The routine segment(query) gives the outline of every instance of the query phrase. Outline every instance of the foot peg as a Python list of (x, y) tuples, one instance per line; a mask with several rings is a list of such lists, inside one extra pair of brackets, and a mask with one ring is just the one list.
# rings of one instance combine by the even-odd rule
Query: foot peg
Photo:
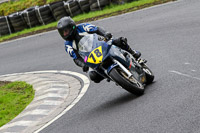
[(147, 60), (143, 59), (139, 59), (138, 62), (138, 63), (143, 64), (143, 63), (147, 63)]

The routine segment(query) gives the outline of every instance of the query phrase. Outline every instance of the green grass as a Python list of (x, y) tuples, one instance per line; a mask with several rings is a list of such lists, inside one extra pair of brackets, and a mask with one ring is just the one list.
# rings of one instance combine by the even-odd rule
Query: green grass
[(0, 42), (5, 41), (3, 40), (8, 40), (8, 39), (16, 37), (22, 35), (35, 32), (41, 30), (48, 29), (54, 27), (56, 27), (57, 23), (58, 22), (54, 22), (47, 25), (44, 25), (35, 27), (28, 29), (26, 29), (22, 31), (18, 32), (8, 35), (0, 37)]
[[(104, 10), (99, 11), (91, 12), (83, 14), (74, 17), (72, 18), (76, 21), (74, 22), (86, 21), (90, 21), (87, 19), (91, 19), (95, 18), (98, 19), (107, 17), (119, 14), (121, 14), (116, 12), (123, 11), (128, 12), (143, 8), (145, 8), (139, 6), (147, 5), (145, 7), (146, 7), (155, 5), (155, 2), (159, 2), (163, 3), (165, 2), (172, 1), (174, 0), (137, 0), (139, 1), (134, 1), (130, 3), (128, 3), (121, 5), (114, 5), (112, 4), (103, 9)], [(53, 23), (46, 25), (36, 27), (29, 29), (27, 29), (17, 33), (13, 33), (13, 34), (0, 37), (0, 42), (13, 38), (26, 34), (36, 32), (38, 31), (47, 29), (55, 27), (53, 28), (55, 28), (57, 24), (57, 22), (53, 22)], [(127, 10), (130, 9), (132, 10)]]
[(0, 16), (6, 16), (13, 13), (18, 11), (22, 11), (27, 8), (34, 6), (38, 6), (45, 5), (46, 3), (46, 1), (44, 0), (19, 0), (15, 1), (11, 1), (4, 3), (0, 4)]
[(24, 82), (13, 82), (8, 84), (7, 84), (3, 86), (0, 86), (0, 127), (5, 124), (7, 123), (14, 118), (22, 111), (23, 111), (28, 104), (33, 100), (34, 96), (34, 91), (31, 85), (28, 84)]
[(44, 5), (58, 1), (62, 1), (60, 0), (17, 0), (15, 1), (10, 1), (3, 3), (0, 4), (0, 16), (6, 16), (10, 14), (14, 13), (18, 11), (23, 11), (25, 9), (35, 6), (40, 6)]
[(135, 7), (140, 6), (146, 4), (152, 3), (156, 1), (160, 1), (158, 0), (137, 0), (139, 1), (134, 1), (130, 3), (126, 3), (122, 5), (116, 5), (112, 4), (109, 6), (108, 6), (102, 10), (101, 11), (89, 12), (89, 13), (84, 15), (80, 15), (74, 18), (76, 21), (76, 19), (78, 20), (82, 19), (95, 17), (98, 16), (105, 14), (107, 14), (119, 11), (126, 10), (126, 9)]

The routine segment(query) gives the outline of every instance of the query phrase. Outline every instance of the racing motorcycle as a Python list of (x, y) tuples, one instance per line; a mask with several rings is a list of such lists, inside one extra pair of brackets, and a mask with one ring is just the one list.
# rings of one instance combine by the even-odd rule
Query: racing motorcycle
[(102, 41), (97, 34), (88, 34), (90, 35), (85, 35), (79, 42), (78, 47), (80, 56), (84, 59), (84, 61), (88, 67), (92, 68), (95, 71), (109, 81), (113, 81), (124, 89), (133, 94), (137, 95), (141, 95), (143, 94), (145, 90), (144, 86), (153, 82), (154, 78), (154, 74), (152, 72), (145, 63), (146, 63), (146, 60), (142, 59), (140, 59), (136, 60), (129, 52), (125, 51), (114, 45), (112, 45), (112, 40), (106, 41)]

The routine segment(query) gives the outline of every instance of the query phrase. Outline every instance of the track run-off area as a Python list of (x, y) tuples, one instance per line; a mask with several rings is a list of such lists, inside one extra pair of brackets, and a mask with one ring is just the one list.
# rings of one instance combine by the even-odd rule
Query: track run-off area
[[(66, 133), (64, 132), (79, 133), (135, 133), (196, 133), (200, 132), (200, 119), (199, 115), (200, 107), (200, 62), (199, 58), (200, 46), (200, 0), (179, 0), (177, 1), (125, 14), (92, 22), (92, 24), (103, 27), (117, 37), (123, 36), (128, 38), (128, 41), (132, 48), (141, 51), (142, 57), (148, 60), (147, 65), (151, 68), (155, 75), (155, 82), (147, 87), (144, 96), (136, 97), (117, 86), (111, 82), (103, 81), (98, 84), (91, 82), (90, 86), (85, 94), (76, 105), (63, 115), (45, 128), (40, 131), (42, 133)], [(77, 72), (87, 76), (87, 73), (83, 73), (81, 69), (75, 65), (73, 61), (65, 51), (64, 46), (64, 42), (56, 31), (49, 32), (4, 43), (0, 43), (0, 75), (37, 71), (45, 71), (52, 70)]]

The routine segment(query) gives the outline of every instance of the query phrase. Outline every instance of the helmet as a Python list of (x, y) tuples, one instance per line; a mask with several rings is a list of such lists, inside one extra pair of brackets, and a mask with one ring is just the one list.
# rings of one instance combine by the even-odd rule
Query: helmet
[(75, 22), (69, 17), (65, 17), (61, 18), (58, 22), (57, 28), (59, 33), (64, 40), (73, 40), (74, 36), (75, 36), (77, 29)]

